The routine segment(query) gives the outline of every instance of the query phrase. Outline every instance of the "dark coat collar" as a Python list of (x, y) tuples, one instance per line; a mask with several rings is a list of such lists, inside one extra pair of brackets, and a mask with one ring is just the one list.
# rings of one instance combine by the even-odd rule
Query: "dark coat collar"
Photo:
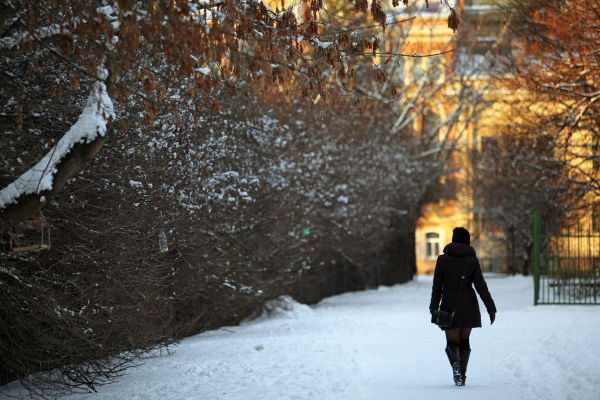
[(472, 246), (461, 243), (456, 242), (452, 242), (445, 246), (443, 253), (453, 257), (470, 256), (476, 256), (476, 251)]

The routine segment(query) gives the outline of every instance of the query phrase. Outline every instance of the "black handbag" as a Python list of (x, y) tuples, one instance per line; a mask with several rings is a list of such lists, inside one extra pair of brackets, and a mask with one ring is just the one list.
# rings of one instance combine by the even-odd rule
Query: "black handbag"
[[(437, 325), (441, 328), (450, 328), (452, 325), (455, 312), (456, 308), (451, 313), (447, 311), (443, 311), (439, 309), (432, 313), (432, 318), (431, 322)], [(466, 273), (470, 257), (468, 257), (466, 265), (462, 275), (461, 281), (457, 295), (456, 305), (458, 304), (459, 296)]]

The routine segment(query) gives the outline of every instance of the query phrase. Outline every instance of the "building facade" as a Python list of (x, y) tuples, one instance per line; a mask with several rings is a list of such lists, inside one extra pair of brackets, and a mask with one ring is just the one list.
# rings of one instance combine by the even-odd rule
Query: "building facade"
[[(464, 21), (480, 21), (475, 25), (462, 28), (464, 33), (454, 33), (447, 26), (448, 9), (444, 7), (414, 8), (406, 41), (411, 44), (406, 48), (408, 53), (415, 51), (432, 54), (446, 52), (443, 57), (447, 65), (455, 65), (448, 71), (455, 74), (460, 67), (466, 83), (473, 85), (480, 85), (484, 93), (477, 110), (467, 119), (457, 121), (452, 132), (455, 148), (451, 161), (454, 171), (452, 175), (454, 196), (424, 205), (415, 232), (417, 274), (432, 274), (438, 257), (446, 245), (451, 242), (454, 227), (464, 227), (470, 231), (472, 245), (476, 248), (484, 270), (498, 272), (506, 270), (509, 254), (506, 244), (506, 233), (496, 229), (487, 222), (484, 230), (482, 217), (477, 213), (473, 197), (472, 182), (483, 139), (494, 135), (503, 120), (504, 111), (502, 98), (506, 94), (485, 88), (490, 78), (487, 72), (492, 48), (502, 46), (501, 33), (503, 25), (502, 10), (497, 1), (483, 0), (466, 0), (458, 4), (457, 9)], [(461, 101), (451, 91), (459, 92), (460, 88), (455, 86), (449, 88), (443, 96), (446, 102), (443, 106), (439, 107), (435, 117), (439, 119), (447, 118), (455, 106), (452, 101)], [(407, 75), (418, 75), (428, 62), (427, 58), (409, 60), (406, 67)]]

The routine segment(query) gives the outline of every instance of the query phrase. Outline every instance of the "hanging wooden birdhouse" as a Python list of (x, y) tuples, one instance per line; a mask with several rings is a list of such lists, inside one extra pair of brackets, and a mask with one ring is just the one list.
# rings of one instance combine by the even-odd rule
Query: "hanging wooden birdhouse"
[(42, 250), (50, 248), (50, 225), (48, 220), (40, 212), (36, 217), (22, 222), (12, 227), (10, 234), (10, 247), (12, 253), (17, 253)]

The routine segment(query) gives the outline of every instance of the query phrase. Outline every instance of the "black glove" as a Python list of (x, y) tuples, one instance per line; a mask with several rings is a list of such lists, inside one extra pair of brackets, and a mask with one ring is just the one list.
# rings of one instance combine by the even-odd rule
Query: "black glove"
[(490, 317), (491, 325), (493, 324), (495, 320), (495, 315), (497, 314), (493, 313), (490, 313), (489, 315)]

